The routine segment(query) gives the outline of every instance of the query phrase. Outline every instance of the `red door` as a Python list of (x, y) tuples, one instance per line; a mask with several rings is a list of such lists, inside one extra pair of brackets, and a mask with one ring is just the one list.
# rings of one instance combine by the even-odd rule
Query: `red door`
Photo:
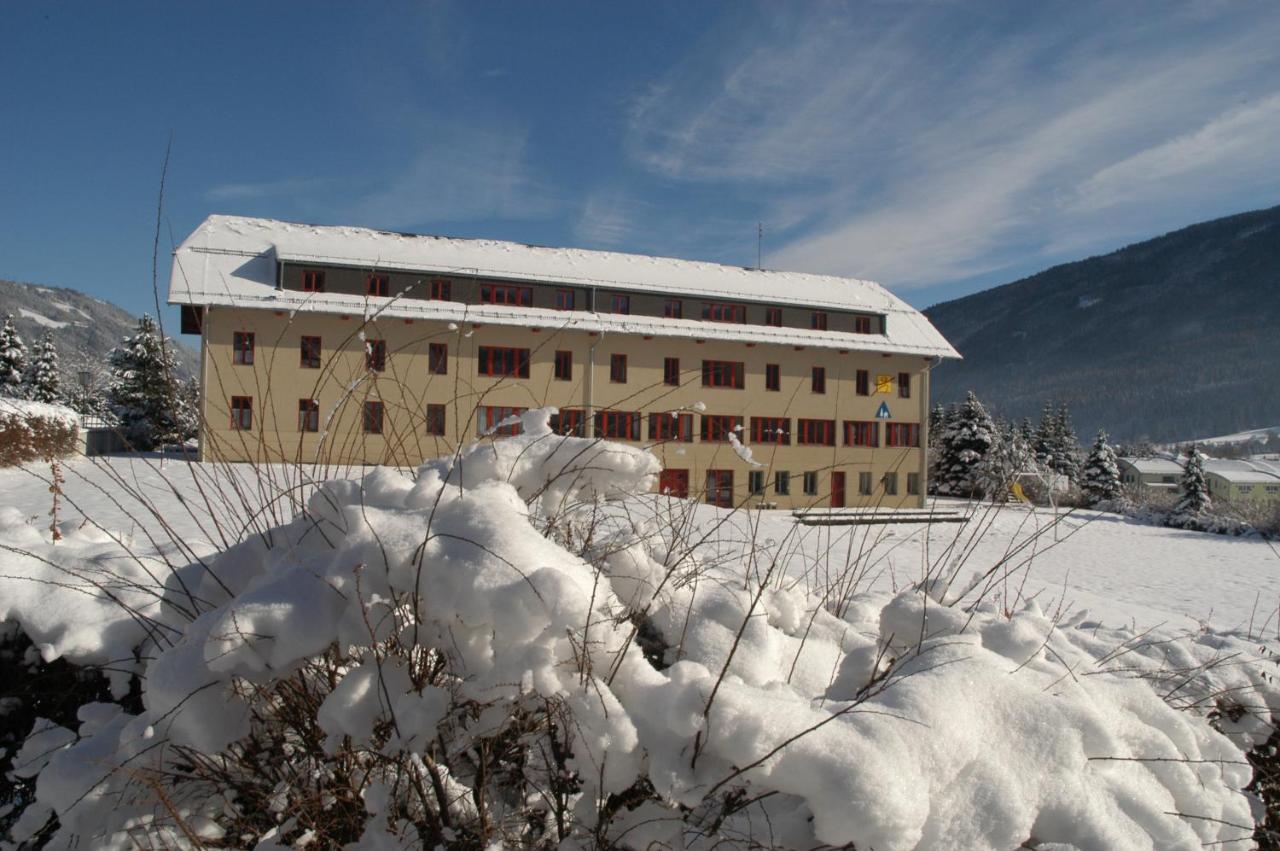
[(733, 501), (733, 470), (708, 470), (706, 482), (706, 503), (721, 507), (732, 507)]
[(687, 498), (689, 486), (689, 473), (687, 469), (665, 469), (660, 472), (659, 483), (659, 493), (678, 498)]
[(837, 472), (831, 473), (831, 493), (830, 506), (834, 508), (841, 508), (846, 506), (846, 477), (844, 472)]

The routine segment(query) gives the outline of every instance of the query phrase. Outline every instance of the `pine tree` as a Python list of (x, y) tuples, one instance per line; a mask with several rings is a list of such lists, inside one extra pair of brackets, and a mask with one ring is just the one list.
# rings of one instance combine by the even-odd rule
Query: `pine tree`
[(1037, 463), (1043, 468), (1049, 469), (1054, 455), (1054, 449), (1056, 445), (1056, 415), (1050, 403), (1046, 402), (1042, 412), (1041, 418), (1034, 432), (1032, 443), (1032, 450)]
[(26, 394), (24, 384), (27, 354), (27, 348), (13, 324), (13, 317), (10, 313), (6, 318), (4, 325), (0, 330), (0, 395), (21, 398)]
[(994, 497), (1007, 495), (1018, 476), (1032, 468), (1034, 463), (1031, 450), (1024, 438), (1021, 429), (1010, 423), (999, 423), (995, 431), (995, 441), (980, 465), (978, 483), (984, 494)]
[(35, 346), (35, 356), (31, 364), (28, 382), (30, 398), (35, 401), (54, 404), (62, 401), (61, 378), (58, 355), (51, 331), (46, 331), (41, 341)]
[(1079, 440), (1072, 423), (1068, 407), (1064, 402), (1059, 408), (1055, 421), (1055, 471), (1066, 476), (1073, 482), (1078, 479), (1080, 462), (1080, 449)]
[(121, 430), (132, 447), (139, 450), (148, 450), (164, 444), (181, 441), (183, 437), (179, 419), (180, 411), (179, 388), (175, 375), (176, 364), (169, 348), (162, 343), (154, 321), (149, 315), (143, 315), (134, 335), (126, 338), (107, 356), (113, 372), (107, 392), (110, 410), (119, 421)]
[(200, 390), (198, 382), (193, 376), (185, 382), (179, 392), (179, 407), (178, 422), (180, 437), (183, 441), (190, 440), (198, 437), (200, 422)]
[(969, 392), (964, 403), (947, 417), (947, 423), (940, 438), (938, 468), (938, 493), (968, 497), (982, 495), (980, 480), (982, 473), (981, 466), (996, 440), (995, 426), (985, 409), (973, 393)]
[(1202, 515), (1211, 508), (1211, 501), (1203, 464), (1205, 456), (1192, 444), (1187, 449), (1187, 458), (1180, 484), (1181, 496), (1174, 510), (1174, 515)]
[(1097, 437), (1081, 471), (1080, 478), (1080, 486), (1093, 504), (1118, 498), (1121, 492), (1121, 480), (1115, 452), (1108, 443), (1105, 431), (1099, 430)]

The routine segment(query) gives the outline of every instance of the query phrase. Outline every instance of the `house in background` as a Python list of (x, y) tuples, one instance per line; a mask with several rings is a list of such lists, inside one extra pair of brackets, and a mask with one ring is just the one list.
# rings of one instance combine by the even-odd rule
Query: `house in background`
[(920, 506), (924, 505), (930, 368), (957, 353), (922, 314), (875, 283), (837, 277), (770, 271), (646, 256), (297, 224), (212, 215), (175, 250), (168, 301), (182, 306), (183, 331), (201, 335), (201, 458), (224, 461), (413, 465), (454, 451), (461, 443), (507, 435), (520, 428), (513, 416), (532, 407), (558, 407), (552, 426), (563, 433), (625, 441), (648, 447), (663, 461), (660, 490), (721, 505), (836, 506)]
[(1183, 471), (1182, 465), (1173, 459), (1162, 457), (1151, 457), (1133, 458), (1123, 457), (1117, 459), (1123, 485), (1137, 490), (1158, 491), (1177, 491)]
[[(1205, 476), (1211, 499), (1226, 503), (1259, 502), (1280, 502), (1280, 465), (1260, 460), (1238, 460), (1207, 458), (1204, 463)], [(1164, 457), (1118, 458), (1122, 481), (1126, 486), (1143, 490), (1175, 493), (1179, 491), (1183, 467), (1182, 461)]]

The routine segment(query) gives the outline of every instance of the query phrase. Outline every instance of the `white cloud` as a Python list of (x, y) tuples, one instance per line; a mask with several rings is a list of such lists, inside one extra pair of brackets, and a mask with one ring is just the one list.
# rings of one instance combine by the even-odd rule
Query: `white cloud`
[(271, 181), (235, 183), (224, 184), (210, 188), (205, 194), (206, 199), (212, 201), (229, 201), (252, 200), (308, 195), (335, 185), (338, 181), (327, 178), (290, 178)]

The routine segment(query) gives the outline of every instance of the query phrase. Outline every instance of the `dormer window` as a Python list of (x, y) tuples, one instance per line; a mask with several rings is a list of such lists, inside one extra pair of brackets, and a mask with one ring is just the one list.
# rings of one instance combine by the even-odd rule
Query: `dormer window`
[(302, 272), (302, 291), (307, 292), (324, 292), (325, 275), (322, 270), (309, 269)]
[(630, 296), (625, 294), (613, 294), (611, 298), (611, 312), (618, 314), (630, 314)]
[(854, 333), (863, 334), (870, 334), (877, 333), (875, 329), (876, 322), (874, 321), (876, 317), (865, 314), (856, 314), (854, 317)]
[(823, 311), (815, 311), (811, 313), (811, 330), (826, 331), (828, 327), (828, 314)]
[(366, 295), (376, 297), (387, 297), (389, 294), (389, 276), (382, 274), (369, 274), (366, 279)]
[(712, 302), (704, 302), (702, 319), (710, 321), (734, 323), (744, 323), (746, 319), (746, 313), (745, 306), (740, 304)]

